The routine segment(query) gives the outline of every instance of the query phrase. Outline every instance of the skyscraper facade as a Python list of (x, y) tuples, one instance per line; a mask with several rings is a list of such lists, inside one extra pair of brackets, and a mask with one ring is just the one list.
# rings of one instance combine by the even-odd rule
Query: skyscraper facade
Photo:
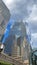
[(10, 18), (10, 11), (9, 10), (3, 2), (4, 1), (0, 0), (0, 42), (1, 42), (5, 29), (8, 22)]

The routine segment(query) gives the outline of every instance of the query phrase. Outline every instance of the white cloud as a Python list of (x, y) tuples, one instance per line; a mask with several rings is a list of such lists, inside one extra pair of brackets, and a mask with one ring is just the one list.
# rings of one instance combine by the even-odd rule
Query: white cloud
[(4, 1), (7, 5), (11, 3), (12, 2), (14, 1), (12, 0), (4, 0)]
[(30, 35), (34, 38), (37, 38), (37, 33), (33, 33)]
[(37, 5), (35, 4), (34, 4), (31, 9), (32, 9), (30, 14), (28, 18), (25, 20), (28, 22), (31, 32), (32, 33), (36, 33), (37, 31)]
[(32, 33), (31, 36), (31, 41), (30, 42), (32, 49), (35, 48), (37, 48), (37, 33)]
[[(37, 5), (33, 5), (31, 14), (30, 15), (28, 19), (29, 22), (34, 21), (35, 20), (36, 22), (37, 18)], [(30, 20), (31, 20), (32, 21), (30, 21)]]

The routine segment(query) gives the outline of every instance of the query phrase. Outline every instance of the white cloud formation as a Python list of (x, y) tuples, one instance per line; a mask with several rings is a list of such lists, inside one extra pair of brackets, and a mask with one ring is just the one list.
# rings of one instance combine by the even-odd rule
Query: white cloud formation
[[(31, 14), (30, 15), (28, 19), (29, 22), (33, 21), (36, 21), (37, 19), (37, 5), (33, 5)], [(31, 20), (32, 21), (30, 21), (30, 20)]]
[(31, 35), (32, 37), (37, 38), (37, 33), (32, 33)]
[(34, 4), (32, 7), (32, 11), (28, 18), (28, 19), (25, 20), (28, 22), (31, 32), (32, 33), (36, 33), (37, 31), (37, 5)]
[(35, 48), (37, 48), (37, 33), (35, 33), (33, 34), (32, 32), (31, 37), (31, 43), (32, 49)]

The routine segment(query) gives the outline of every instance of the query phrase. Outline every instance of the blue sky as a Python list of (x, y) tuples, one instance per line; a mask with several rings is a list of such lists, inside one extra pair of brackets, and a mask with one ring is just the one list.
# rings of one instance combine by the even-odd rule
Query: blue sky
[[(11, 14), (12, 20), (16, 21), (21, 20), (23, 20), (24, 24), (26, 21), (28, 24), (29, 30), (29, 34), (31, 31), (31, 36), (32, 40), (30, 42), (34, 41), (33, 42), (33, 44), (36, 44), (31, 46), (33, 46), (33, 47), (37, 46), (37, 44), (34, 43), (37, 43), (37, 40), (36, 41), (37, 37), (37, 0), (3, 0), (6, 5), (9, 9)], [(36, 42), (34, 42), (35, 40)], [(28, 31), (28, 28), (27, 29)], [(35, 39), (35, 37), (36, 37), (36, 38)]]

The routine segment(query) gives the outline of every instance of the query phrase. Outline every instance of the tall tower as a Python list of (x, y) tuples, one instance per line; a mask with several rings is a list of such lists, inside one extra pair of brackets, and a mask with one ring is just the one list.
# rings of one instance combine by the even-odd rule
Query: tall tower
[(1, 42), (5, 29), (10, 17), (10, 13), (8, 9), (5, 4), (4, 4), (2, 0), (0, 0), (0, 42)]

